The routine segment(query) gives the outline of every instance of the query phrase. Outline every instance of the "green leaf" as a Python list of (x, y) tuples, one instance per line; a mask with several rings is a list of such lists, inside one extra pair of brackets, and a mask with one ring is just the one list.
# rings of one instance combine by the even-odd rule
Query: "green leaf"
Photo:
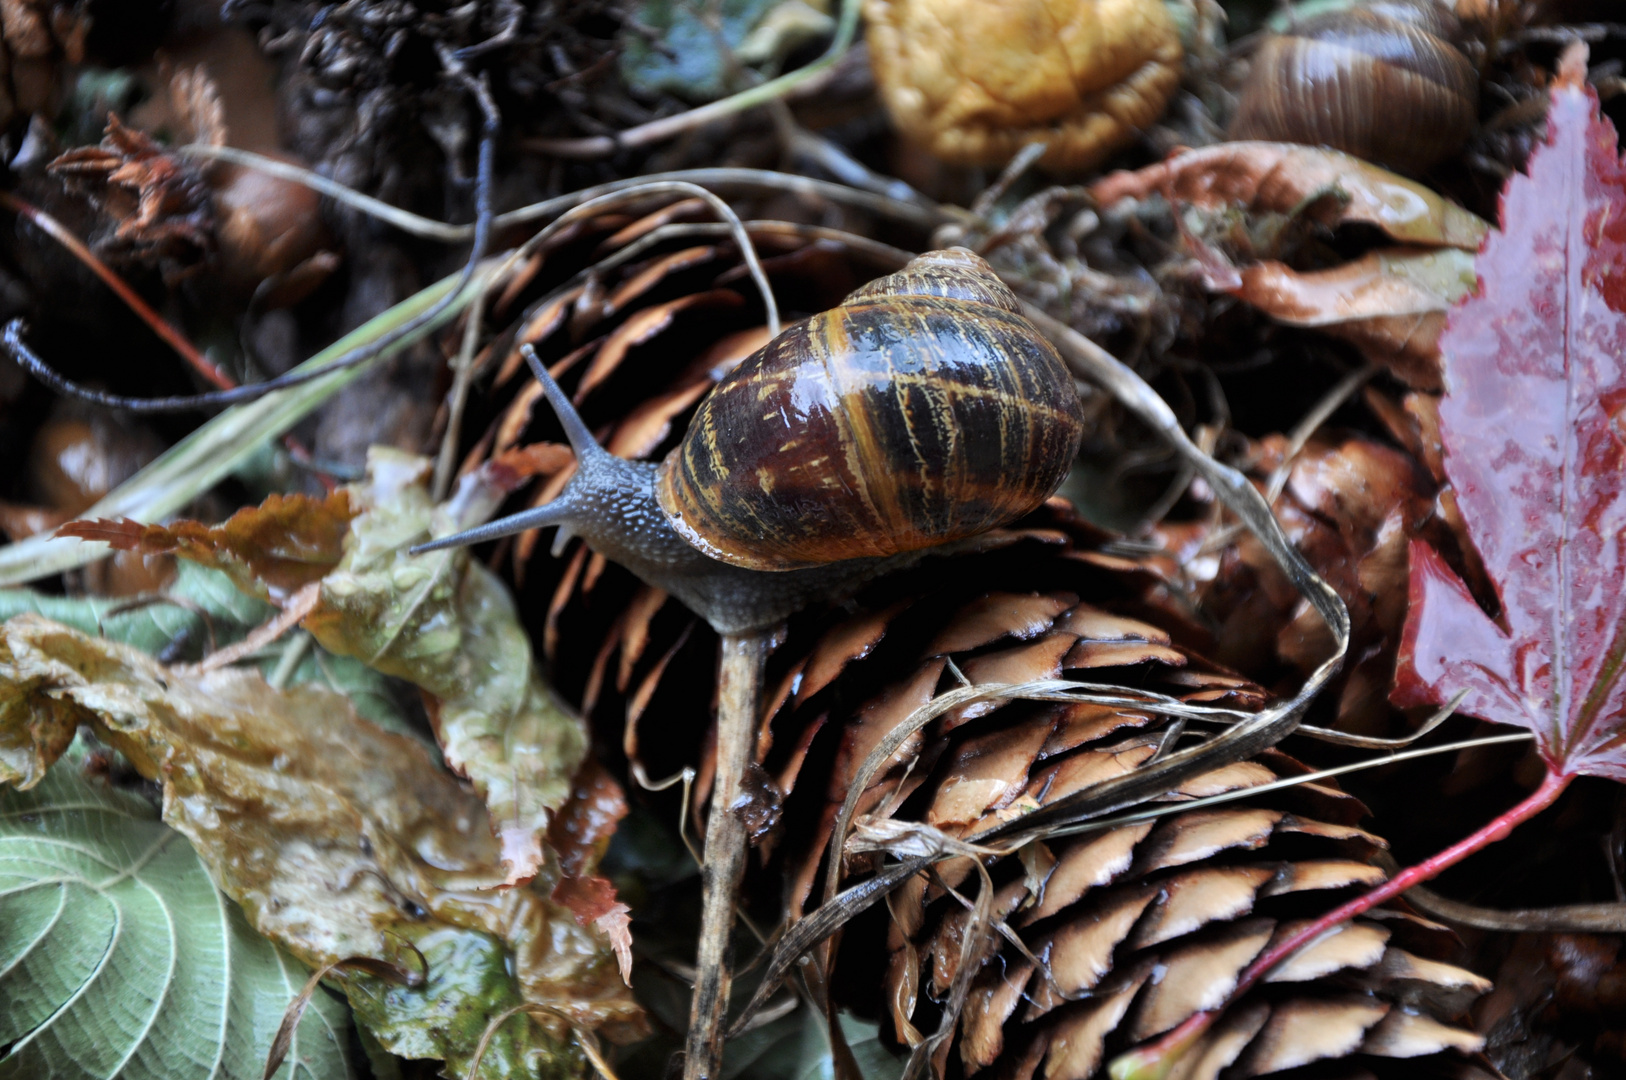
[[(395, 1054), (407, 1058), (436, 1058), (446, 1061), (449, 1074), (464, 1078), (473, 1064), (473, 1053), (492, 1018), (525, 1001), (507, 969), (508, 956), (502, 943), (490, 935), (437, 927), (419, 935), (414, 943), (434, 977), (425, 985), (414, 989), (362, 973), (344, 975), (346, 989), (359, 1023)], [(581, 1055), (568, 1042), (555, 1038), (528, 1014), (519, 1013), (506, 1019), (490, 1039), (480, 1066), (480, 1077), (559, 1079), (583, 1074)]]
[[(119, 1077), (123, 1080), (253, 1080), (259, 1076), (284, 1009), (308, 978), (308, 970), (252, 930), (235, 904), (219, 893), (187, 840), (160, 822), (157, 813), (142, 797), (85, 779), (71, 754), (30, 791), (0, 790), (0, 1045), (13, 1044), (0, 1063), (0, 1078)], [(325, 1080), (349, 1076), (346, 1010), (334, 997), (319, 990), (297, 1031), (278, 1080)]]
[[(251, 926), (313, 967), (366, 957), (428, 977), (420, 993), (396, 994), (380, 990), (358, 1004), (358, 1017), (391, 1053), (442, 1055), (451, 1075), (466, 1076), (490, 1010), (521, 1001), (550, 1007), (556, 1016), (517, 1021), (480, 1074), (483, 1080), (508, 1080), (565, 1067), (576, 1055), (569, 1043), (569, 1024), (619, 1037), (641, 1032), (641, 1014), (621, 980), (608, 940), (549, 897), (560, 879), (557, 859), (549, 857), (525, 886), (500, 889), (499, 848), (482, 800), (443, 769), (425, 744), (380, 730), (357, 715), (350, 700), (313, 682), (276, 689), (254, 670), (227, 667), (208, 671), (163, 666), (146, 654), (25, 613), (0, 626), (0, 774), (24, 785), (49, 781), (59, 770), (47, 771), (79, 724), (87, 724), (145, 777), (164, 784), (164, 820), (189, 840), (215, 880), (244, 909)], [(369, 986), (364, 977), (342, 969), (332, 976), (354, 994)], [(589, 857), (580, 872), (591, 875), (595, 860)], [(412, 953), (418, 941), (428, 969)]]
[[(833, 1056), (823, 1018), (805, 1005), (793, 1013), (733, 1040), (726, 1048), (722, 1080), (835, 1080)], [(839, 1012), (838, 1023), (865, 1080), (896, 1080), (901, 1075), (903, 1062), (879, 1041), (879, 1025)]]
[(22, 588), (0, 588), (0, 622), (24, 613), (36, 613), (86, 633), (128, 644), (154, 654), (185, 633), (207, 640), (204, 615), (212, 625), (217, 645), (237, 640), (251, 628), (271, 617), (275, 610), (262, 601), (239, 592), (222, 572), (179, 560), (176, 580), (165, 593), (178, 603), (155, 602), (117, 614), (108, 614), (129, 603), (126, 599), (93, 597), (77, 598), (49, 595)]
[(730, 62), (723, 48), (736, 49), (774, 4), (774, 0), (722, 0), (717, 6), (717, 26), (708, 25), (707, 11), (712, 0), (642, 0), (635, 11), (639, 26), (657, 32), (659, 42), (652, 42), (646, 34), (630, 30), (621, 34), (621, 70), (630, 87), (639, 94), (675, 93), (692, 101), (711, 101), (726, 93)]

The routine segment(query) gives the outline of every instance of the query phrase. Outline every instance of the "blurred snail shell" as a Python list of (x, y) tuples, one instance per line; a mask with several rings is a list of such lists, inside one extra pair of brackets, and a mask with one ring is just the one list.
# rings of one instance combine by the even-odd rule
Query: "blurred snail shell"
[(1092, 168), (1158, 120), (1180, 83), (1183, 51), (1178, 27), (1161, 0), (864, 0), (866, 35), (876, 85), (894, 123), (905, 136), (946, 162), (999, 167), (1032, 142), (1044, 143), (1043, 169), (1069, 174)]
[(1268, 35), (1255, 52), (1229, 132), (1232, 139), (1258, 139), (1327, 146), (1403, 170), (1421, 171), (1460, 147), (1477, 123), (1478, 73), (1458, 44), (1462, 31), (1454, 15), (1433, 0), (1377, 0), (1371, 3), (1304, 19), (1286, 33)]
[(701, 404), (679, 446), (660, 465), (625, 461), (601, 449), (534, 355), (528, 357), (578, 456), (578, 470), (559, 497), (545, 506), (415, 548), (428, 551), (554, 524), (686, 604), (723, 633), (768, 627), (811, 601), (917, 558), (919, 552), (1001, 526), (1039, 507), (1065, 477), (1083, 436), (1083, 416), (1072, 380), (1056, 351), (1021, 314), (1017, 300), (982, 259), (964, 250), (921, 255), (901, 271), (858, 290), (836, 308), (791, 327), (735, 368)]

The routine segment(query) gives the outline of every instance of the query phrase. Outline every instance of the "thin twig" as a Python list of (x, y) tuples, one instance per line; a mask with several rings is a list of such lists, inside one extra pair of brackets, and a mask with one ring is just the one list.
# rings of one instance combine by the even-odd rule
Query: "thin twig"
[(1589, 933), (1626, 934), (1626, 904), (1618, 903), (1579, 904), (1530, 909), (1492, 909), (1447, 898), (1425, 887), (1415, 887), (1405, 892), (1405, 898), (1424, 913), (1448, 922), (1486, 930), (1516, 933)]
[(236, 385), (234, 380), (200, 352), (185, 335), (156, 312), (121, 278), (68, 229), (51, 215), (9, 192), (0, 191), (0, 204), (25, 217), (65, 248), (107, 285), (109, 289), (201, 376), (216, 387), (228, 389)]
[(723, 1041), (722, 1023), (729, 999), (732, 980), (730, 949), (736, 895), (744, 872), (748, 848), (746, 827), (734, 804), (743, 794), (740, 786), (755, 744), (757, 707), (772, 632), (722, 636), (715, 773), (702, 862), (702, 922), (684, 1066), (685, 1080), (715, 1080), (719, 1075)]
[[(437, 502), (445, 498), (454, 467), (463, 417), (474, 369), (473, 356), (479, 340), (488, 288), (482, 288), (468, 308), (459, 353), (454, 363), (454, 381), (449, 397), (447, 423), (432, 477), (431, 494)], [(443, 55), (443, 63), (456, 66), (459, 77), (480, 106), (482, 117), (482, 139), (494, 142), (501, 129), (501, 115), (492, 97), (484, 73), (477, 80), (461, 70), (461, 61), (454, 56)]]
[[(771, 190), (837, 202), (925, 228), (955, 221), (975, 221), (974, 215), (960, 207), (895, 198), (824, 180), (769, 170), (719, 167), (664, 172), (609, 182), (545, 200), (501, 214), (494, 221), (494, 228), (503, 229), (530, 224), (556, 215), (589, 200), (646, 183), (683, 181), (718, 189)], [(182, 155), (232, 163), (303, 185), (416, 236), (444, 243), (461, 243), (473, 237), (474, 226), (449, 224), (409, 212), (358, 192), (306, 168), (241, 149), (193, 144), (176, 149)]]

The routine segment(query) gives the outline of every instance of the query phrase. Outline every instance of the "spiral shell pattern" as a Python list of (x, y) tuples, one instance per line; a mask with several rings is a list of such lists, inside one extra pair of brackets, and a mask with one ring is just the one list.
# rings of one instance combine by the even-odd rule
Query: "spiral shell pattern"
[(855, 293), (836, 308), (791, 327), (741, 364), (700, 406), (680, 446), (662, 464), (655, 484), (658, 501), (677, 532), (703, 552), (724, 562), (759, 570), (787, 570), (850, 559), (889, 556), (946, 543), (1006, 524), (1036, 508), (1059, 486), (1079, 448), (1084, 420), (1072, 380), (1054, 349), (1021, 314), (1015, 298), (983, 260), (966, 251), (932, 252)]

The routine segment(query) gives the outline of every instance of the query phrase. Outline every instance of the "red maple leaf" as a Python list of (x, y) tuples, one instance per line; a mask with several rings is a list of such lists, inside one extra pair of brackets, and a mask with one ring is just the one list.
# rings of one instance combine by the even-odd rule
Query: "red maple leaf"
[(1502, 195), (1502, 232), (1489, 236), (1476, 261), (1481, 289), (1453, 311), (1441, 342), (1447, 390), (1439, 411), (1446, 469), (1471, 537), (1498, 591), (1502, 626), (1483, 613), (1460, 580), (1425, 542), (1412, 541), (1409, 609), (1393, 698), (1398, 705), (1437, 704), (1464, 690), (1463, 713), (1532, 730), (1547, 766), (1556, 775), (1591, 774), (1626, 780), (1626, 514), (1626, 182), (1613, 125), (1598, 116), (1598, 98), (1569, 57), (1552, 95), (1547, 143), (1532, 155), (1527, 176), (1514, 176)]
[[(1470, 836), (1295, 931), (1251, 961), (1229, 997), (1233, 1001), (1294, 953), (1338, 925), (1440, 873), (1548, 807), (1578, 774), (1626, 779), (1626, 315), (1626, 176), (1612, 123), (1600, 116), (1597, 94), (1585, 83), (1587, 50), (1578, 42), (1567, 49), (1551, 92), (1547, 140), (1502, 192), (1501, 231), (1488, 236), (1476, 259), (1479, 289), (1452, 310), (1440, 341), (1446, 391), (1439, 410), (1445, 466), (1470, 536), (1497, 591), (1500, 620), (1485, 614), (1456, 573), (1422, 540), (1410, 543), (1409, 605), (1391, 701), (1402, 706), (1445, 703), (1462, 693), (1461, 712), (1532, 731), (1549, 773), (1537, 790)], [(1110, 1068), (1115, 1080), (1162, 1076), (1224, 1010), (1199, 1012), (1158, 1040), (1119, 1057)]]

